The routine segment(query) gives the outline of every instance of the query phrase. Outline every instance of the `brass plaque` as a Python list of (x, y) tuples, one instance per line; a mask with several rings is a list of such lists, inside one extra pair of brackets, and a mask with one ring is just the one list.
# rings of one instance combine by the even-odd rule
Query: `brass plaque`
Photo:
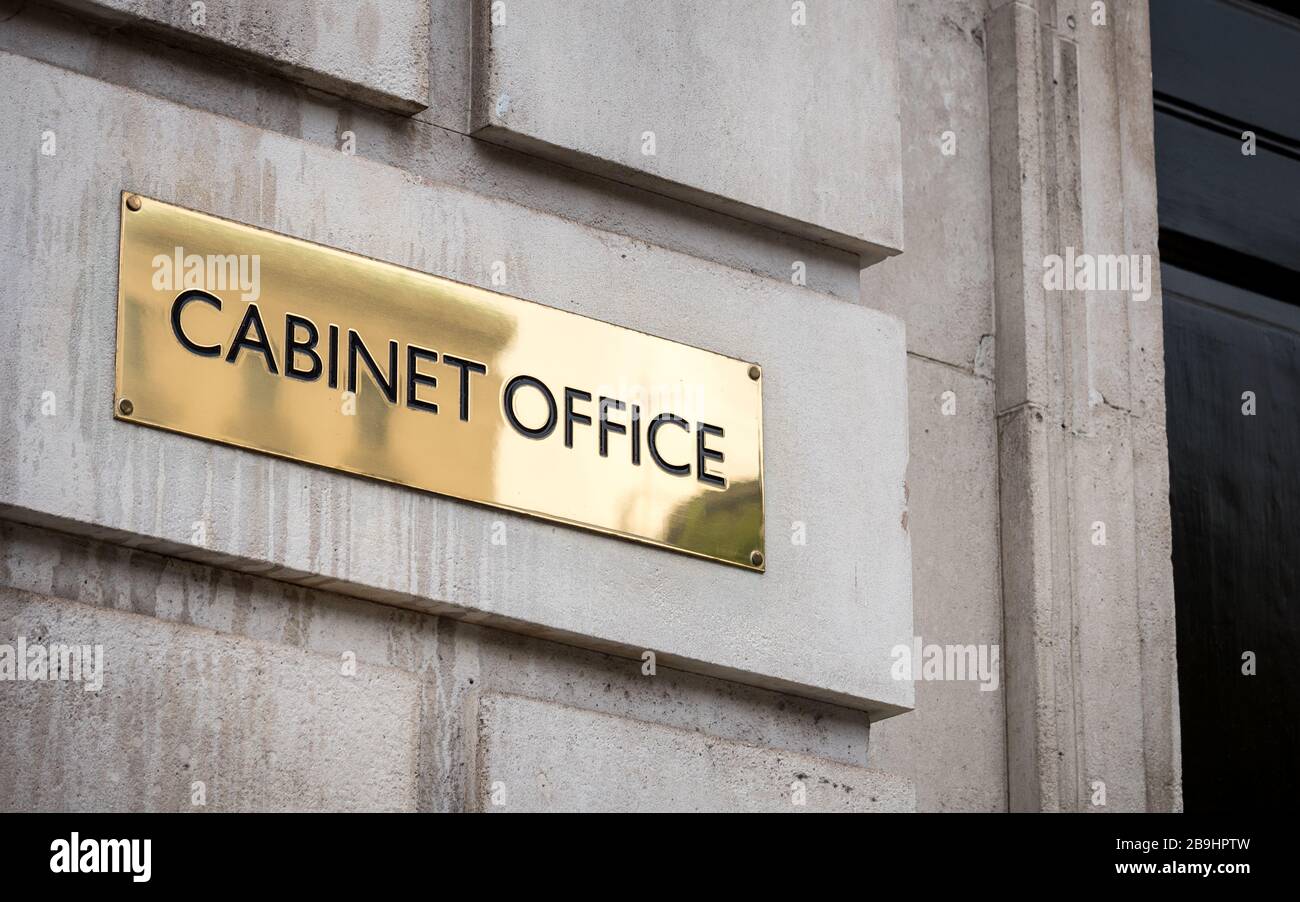
[(553, 308), (126, 193), (121, 206), (115, 414), (117, 418), (567, 524), (761, 571), (764, 567), (761, 373), (749, 363)]

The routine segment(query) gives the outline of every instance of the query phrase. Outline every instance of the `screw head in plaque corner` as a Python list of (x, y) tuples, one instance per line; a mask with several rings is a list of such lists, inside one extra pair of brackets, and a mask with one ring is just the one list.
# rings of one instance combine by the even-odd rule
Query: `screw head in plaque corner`
[(133, 414), (134, 410), (133, 402), (128, 399), (121, 399), (117, 405), (120, 413), (124, 416), (129, 416)]
[(139, 211), (142, 207), (142, 200), (139, 195), (131, 194), (127, 196), (125, 203), (128, 209), (133, 212)]

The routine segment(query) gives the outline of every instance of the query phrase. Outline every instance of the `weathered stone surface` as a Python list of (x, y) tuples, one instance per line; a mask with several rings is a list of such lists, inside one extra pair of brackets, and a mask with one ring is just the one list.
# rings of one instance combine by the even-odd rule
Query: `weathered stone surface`
[(1169, 524), (1158, 296), (1137, 301), (1130, 292), (1045, 289), (1042, 267), (1050, 254), (1139, 255), (1155, 270), (1156, 222), (1146, 4), (1115, 4), (1109, 25), (1094, 24), (1084, 0), (1040, 8), (998, 0), (988, 20), (990, 126), (993, 138), (992, 169), (1003, 593), (1007, 671), (1008, 806), (1014, 810), (1089, 810), (1104, 803), (1109, 810), (1176, 810), (1181, 807)]
[[(998, 646), (1001, 664), (1002, 627), (998, 532), (998, 460), (992, 383), (953, 367), (914, 357), (909, 360), (910, 440), (908, 522), (913, 544), (914, 621), (916, 634), (927, 645)], [(1004, 687), (1000, 674), (986, 689), (977, 681), (917, 681), (915, 711), (873, 724), (867, 764), (915, 781), (919, 811), (1005, 810), (1006, 749)]]
[[(76, 602), (104, 607), (111, 636), (148, 617), (203, 661), (275, 661), (308, 674), (351, 649), (363, 667), (394, 668), (419, 681), (413, 791), (395, 774), (320, 778), (320, 806), (456, 810), (478, 804), (472, 759), (481, 692), (543, 698), (558, 727), (609, 716), (609, 742), (684, 730), (768, 750), (717, 765), (729, 792), (736, 762), (756, 760), (758, 804), (789, 805), (768, 786), (770, 754), (877, 767), (915, 783), (918, 809), (1087, 807), (1092, 780), (1106, 781), (1111, 809), (1181, 807), (1159, 292), (1143, 305), (1041, 291), (1042, 257), (1070, 243), (1094, 252), (1156, 253), (1148, 34), (1144, 0), (1107, 3), (1108, 24), (1094, 27), (1090, 0), (899, 0), (897, 47), (878, 51), (852, 78), (876, 78), (897, 65), (902, 155), (876, 178), (856, 162), (820, 215), (874, 216), (891, 206), (908, 251), (858, 274), (879, 250), (809, 219), (820, 189), (805, 171), (782, 174), (805, 207), (781, 208), (784, 182), (747, 188), (747, 177), (789, 160), (790, 118), (769, 126), (760, 152), (726, 169), (703, 155), (756, 134), (748, 121), (724, 134), (728, 103), (769, 110), (810, 99), (804, 82), (752, 88), (753, 97), (699, 87), (716, 65), (731, 65), (752, 35), (715, 37), (707, 59), (686, 58), (682, 77), (618, 111), (657, 117), (612, 151), (592, 109), (565, 109), (529, 128), (568, 127), (560, 143), (526, 137), (509, 120), (472, 132), (474, 0), (379, 4), (389, 21), (426, 10), (374, 67), (330, 31), (315, 10), (285, 30), (222, 31), (230, 15), (275, 16), (298, 5), (207, 4), (209, 35), (180, 21), (189, 4), (82, 0), (80, 9), (0, 0), (3, 95), (0, 310), (17, 312), (0, 340), (12, 400), (0, 414), (1, 611), (69, 608), (64, 622), (89, 622)], [(488, 549), (491, 513), (108, 422), (116, 223), (104, 214), (124, 187), (482, 285), (494, 259), (508, 263), (509, 292), (739, 355), (764, 357), (769, 389), (769, 567), (760, 591), (697, 563), (507, 516), (509, 546)], [(867, 708), (888, 691), (888, 650), (914, 631), (928, 641), (967, 642), (994, 634), (1002, 622), (1004, 689), (922, 681), (911, 713), (872, 724), (869, 713), (784, 693), (814, 694)], [(55, 757), (41, 796), (46, 807), (188, 807), (188, 783), (163, 738), (151, 750), (122, 733), (105, 733), (129, 758), (115, 785)], [(912, 449), (909, 506), (885, 490), (903, 472), (886, 393), (897, 377), (848, 300), (907, 323)], [(563, 800), (589, 807), (734, 802), (709, 790), (687, 799), (608, 764), (599, 799), (566, 785)], [(201, 738), (245, 745), (256, 762), (302, 734), (292, 721)], [(154, 702), (125, 695), (72, 705), (99, 724), (131, 723)], [(298, 796), (251, 763), (235, 775), (269, 807), (302, 807)], [(207, 681), (165, 687), (172, 710), (222, 711)], [(664, 62), (617, 59), (596, 89), (613, 96)], [(674, 756), (661, 780), (689, 785), (715, 767), (708, 753)], [(915, 576), (916, 626), (893, 604), (881, 570)], [(717, 668), (664, 649), (690, 635), (733, 668)], [(321, 757), (289, 757), (290, 780), (317, 781)], [(905, 512), (916, 566), (892, 566)], [(804, 400), (823, 430), (796, 442)], [(686, 3), (685, 19), (723, 15), (728, 5)], [(867, 483), (829, 487), (827, 460)], [(537, 775), (521, 772), (524, 802), (542, 807)], [(330, 5), (330, 16), (362, 17), (377, 4)], [(957, 417), (939, 418), (937, 392), (956, 392)], [(104, 542), (28, 527), (14, 517), (109, 539)], [(641, 675), (640, 648), (660, 652), (657, 676)], [(510, 23), (530, 21), (532, 4), (505, 3)], [(657, 157), (640, 155), (642, 131), (657, 130)], [(1107, 522), (1109, 546), (1089, 542), (1092, 521)], [(806, 263), (807, 289), (790, 288), (793, 262)], [(450, 612), (456, 621), (362, 599)], [(989, 483), (990, 436), (996, 435), (998, 483)], [(43, 391), (57, 398), (58, 417), (40, 415)], [(59, 139), (57, 156), (39, 154), (47, 129)], [(793, 523), (805, 523), (809, 545), (789, 544)], [(208, 526), (205, 548), (189, 541), (196, 521)], [(864, 601), (865, 623), (850, 617), (849, 595)], [(833, 6), (809, 2), (810, 26)], [(142, 686), (162, 678), (134, 662)], [(425, 82), (405, 81), (427, 55)], [(0, 721), (13, 695), (0, 683)], [(657, 36), (613, 37), (651, 47)], [(957, 154), (940, 152), (950, 128)], [(350, 133), (357, 156), (338, 153)]]
[(494, 19), (491, 0), (479, 0), (475, 22), (475, 86), (472, 125), (475, 135), (685, 196), (703, 205), (778, 226), (877, 259), (903, 247), (894, 0), (831, 0), (807, 6), (806, 21), (798, 25), (791, 4), (719, 0), (709, 3), (664, 3), (546, 0), (500, 6)]
[(431, 108), (411, 118), (349, 101), (345, 97), (306, 89), (289, 78), (269, 77), (264, 70), (230, 65), (217, 53), (201, 55), (154, 34), (125, 29), (107, 31), (59, 10), (13, 0), (0, 0), (0, 49), (69, 70), (339, 151), (350, 138), (356, 156), (406, 171), (416, 178), (451, 183), (485, 197), (503, 199), (623, 236), (789, 283), (796, 261), (801, 264), (807, 287), (855, 303), (859, 296), (859, 255), (702, 207), (652, 190), (623, 183), (468, 136), (470, 47), (453, 36), (470, 34), (470, 0), (442, 0), (435, 4), (433, 98)]
[(915, 810), (914, 790), (910, 781), (889, 774), (800, 754), (785, 753), (712, 738), (706, 735), (517, 696), (489, 694), (480, 698), (474, 763), (476, 778), (472, 807), (486, 811), (531, 812), (580, 811), (874, 812)]
[(900, 85), (905, 102), (901, 111), (903, 203), (906, 252), (861, 272), (862, 297), (868, 305), (896, 315), (906, 323), (909, 351), (989, 377), (993, 375), (993, 303), (989, 175), (990, 149), (986, 96), (981, 84), (985, 77), (983, 4), (942, 0), (907, 0), (899, 3)]
[[(654, 649), (666, 664), (887, 714), (910, 706), (911, 686), (888, 677), (888, 648), (910, 634), (910, 553), (902, 519), (907, 434), (905, 359), (901, 326), (894, 318), (798, 288), (636, 242), (442, 184), (414, 182), (403, 172), (8, 55), (0, 55), (0, 75), (23, 89), (5, 96), (13, 128), (5, 133), (0, 174), (16, 186), (0, 200), (3, 245), (17, 262), (0, 291), (0, 305), (16, 326), (0, 336), (0, 352), (15, 364), (14, 397), (0, 435), (0, 503), (10, 516), (439, 613), (461, 616), (633, 657)], [(757, 574), (112, 420), (118, 196), (125, 189), (470, 283), (486, 284), (493, 260), (504, 261), (511, 293), (764, 365), (764, 444), (768, 573)], [(46, 158), (28, 138), (52, 127), (59, 135), (60, 154)], [(58, 398), (59, 416), (40, 415), (46, 391)], [(490, 541), (497, 521), (507, 524), (505, 546)], [(185, 136), (160, 148), (157, 135)], [(790, 541), (798, 523), (807, 543)]]
[(327, 0), (279, 0), (271, 4), (249, 0), (229, 0), (197, 5), (166, 0), (58, 0), (59, 4), (90, 18), (144, 29), (242, 65), (249, 64), (283, 74), (307, 85), (402, 113), (413, 113), (428, 107), (430, 91), (430, 0), (371, 0), (365, 3), (338, 3)]
[(72, 681), (0, 682), (0, 810), (176, 811), (285, 810), (409, 810), (415, 808), (417, 728), (419, 723), (417, 679), (393, 668), (361, 665), (353, 676), (342, 675), (341, 659), (151, 618), (0, 587), (0, 643), (74, 643), (103, 646), (103, 686), (96, 692)]
[[(277, 655), (338, 662), (353, 654), (359, 671), (397, 669), (419, 680), (420, 725), (418, 729), (417, 808), (435, 811), (461, 811), (471, 794), (464, 736), (474, 734), (478, 692), (518, 694), (622, 717), (698, 732), (722, 739), (851, 764), (864, 762), (869, 731), (866, 713), (681, 671), (658, 664), (650, 674), (643, 663), (565, 645), (138, 550), (9, 522), (0, 522), (0, 586), (49, 606), (70, 602), (148, 618), (206, 635), (216, 634), (274, 650)], [(188, 704), (185, 693), (193, 690), (198, 708), (208, 705), (204, 683), (177, 686), (177, 707)], [(131, 699), (108, 700), (106, 717), (130, 718)], [(147, 795), (139, 786), (119, 791)], [(16, 638), (0, 635), (0, 645)]]

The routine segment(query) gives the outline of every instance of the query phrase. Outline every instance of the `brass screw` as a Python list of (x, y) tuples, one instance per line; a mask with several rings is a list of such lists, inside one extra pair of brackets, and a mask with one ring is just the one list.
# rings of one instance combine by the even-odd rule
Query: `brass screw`
[(763, 562), (763, 554), (757, 550), (753, 550), (750, 555), (750, 561), (753, 566), (762, 566)]
[(119, 402), (118, 409), (122, 415), (129, 416), (133, 414), (134, 406), (132, 402), (128, 399), (123, 399)]
[(127, 197), (126, 201), (126, 205), (128, 209), (134, 212), (140, 210), (142, 206), (142, 199), (137, 195), (132, 194)]
[(748, 371), (749, 377), (753, 380), (757, 380), (760, 378), (761, 372), (760, 368), (756, 365), (752, 365)]

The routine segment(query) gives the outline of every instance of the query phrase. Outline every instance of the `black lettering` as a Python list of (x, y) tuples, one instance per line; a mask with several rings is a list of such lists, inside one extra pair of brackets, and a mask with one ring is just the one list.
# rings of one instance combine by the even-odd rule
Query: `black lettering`
[(220, 299), (206, 292), (198, 290), (187, 290), (176, 297), (171, 309), (171, 323), (174, 334), (179, 343), (188, 350), (199, 356), (212, 357), (220, 356), (221, 350), (220, 345), (200, 345), (190, 340), (183, 330), (181, 323), (181, 315), (184, 309), (190, 302), (197, 301), (210, 305), (221, 311), (222, 303)]
[[(315, 381), (322, 373), (322, 361), (314, 349), (319, 339), (318, 329), (312, 321), (306, 318), (291, 313), (286, 315), (285, 346), (285, 375), (305, 381)], [(308, 370), (297, 370), (295, 361), (298, 354), (304, 354), (310, 356), (312, 363)], [(298, 326), (307, 329), (308, 338), (304, 343), (296, 340), (296, 333)]]
[[(250, 303), (236, 333), (236, 337), (225, 358), (228, 363), (235, 363), (241, 350), (246, 347), (260, 352), (264, 357), (268, 371), (274, 375), (278, 375), (278, 370), (257, 305)], [(250, 328), (258, 333), (256, 339), (248, 338)]]
[(671, 475), (686, 476), (690, 473), (690, 464), (676, 465), (667, 463), (660, 454), (657, 447), (657, 433), (662, 426), (670, 423), (681, 428), (689, 433), (689, 424), (683, 419), (671, 413), (661, 413), (652, 419), (649, 426), (647, 436), (647, 445), (653, 460), (660, 468)]
[(590, 416), (573, 411), (573, 401), (578, 400), (589, 402), (593, 399), (590, 393), (581, 390), (565, 387), (565, 447), (573, 448), (573, 426), (575, 422), (584, 425), (590, 425), (592, 421)]
[(364, 360), (373, 380), (390, 403), (397, 404), (397, 388), (398, 344), (394, 339), (389, 341), (389, 372), (387, 376), (381, 371), (357, 332), (349, 328), (348, 333), (348, 391), (357, 393), (357, 360), (358, 354)]
[[(504, 395), (504, 412), (511, 425), (521, 434), (531, 439), (543, 440), (552, 433), (557, 424), (557, 407), (555, 398), (548, 388), (539, 380), (531, 376), (521, 375), (513, 378), (507, 385)], [(514, 410), (514, 396), (518, 389), (525, 386), (532, 387), (541, 392), (548, 406), (548, 417), (544, 425), (537, 429), (530, 429), (521, 422)]]
[(610, 422), (608, 418), (609, 409), (625, 410), (625, 404), (621, 401), (602, 396), (599, 400), (599, 454), (603, 457), (608, 457), (608, 435), (611, 431), (616, 434), (626, 434), (626, 428), (623, 424)]
[(640, 405), (635, 404), (631, 404), (631, 416), (630, 420), (632, 433), (632, 464), (639, 467), (641, 463), (641, 435), (640, 431), (641, 411)]
[(333, 323), (328, 326), (329, 345), (328, 368), (328, 387), (336, 390), (338, 386), (339, 340), (339, 327)]
[(435, 414), (439, 411), (436, 403), (424, 401), (417, 397), (417, 385), (425, 385), (435, 389), (437, 385), (437, 377), (420, 373), (417, 369), (419, 359), (437, 363), (438, 353), (415, 345), (407, 345), (407, 377), (406, 402), (408, 407), (424, 410)]
[(443, 363), (456, 367), (460, 370), (459, 418), (463, 421), (470, 421), (470, 373), (486, 374), (487, 368), (485, 364), (449, 355), (443, 354)]
[(700, 422), (697, 425), (697, 479), (702, 482), (722, 488), (726, 488), (726, 481), (724, 477), (708, 473), (706, 469), (706, 460), (723, 462), (725, 458), (724, 453), (706, 447), (706, 436), (725, 437), (723, 428)]

